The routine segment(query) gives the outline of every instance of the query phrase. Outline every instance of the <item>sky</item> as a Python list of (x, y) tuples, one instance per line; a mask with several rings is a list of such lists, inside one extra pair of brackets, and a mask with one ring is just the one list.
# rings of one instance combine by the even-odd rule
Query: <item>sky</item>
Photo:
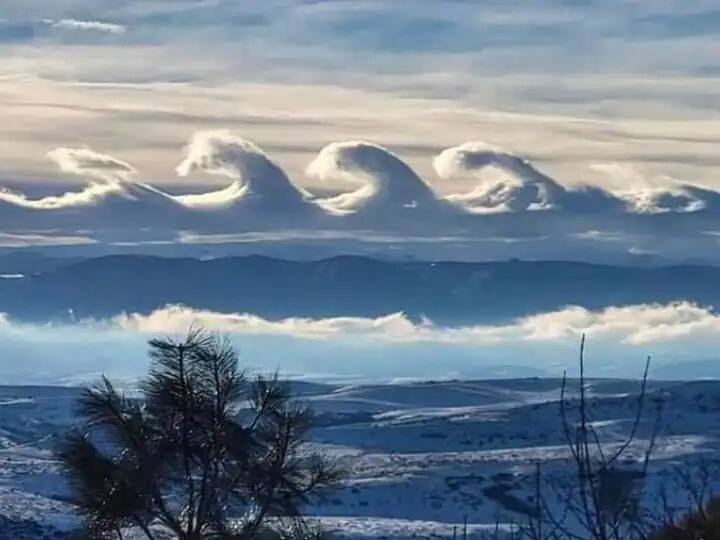
[[(212, 256), (231, 253), (263, 253), (300, 258), (351, 253), (436, 260), (559, 259), (625, 264), (720, 263), (720, 66), (720, 4), (715, 0), (543, 0), (536, 2), (497, 0), (114, 0), (1, 0), (0, 5), (0, 203), (0, 253), (19, 248), (77, 254), (132, 252)], [(669, 366), (682, 354), (685, 362), (704, 362), (716, 347), (717, 316), (712, 307), (691, 305), (680, 303), (610, 308), (595, 313), (576, 306), (499, 326), (448, 329), (411, 323), (399, 313), (376, 319), (266, 321), (249, 314), (198, 313), (190, 307), (168, 306), (150, 314), (121, 314), (108, 321), (84, 321), (72, 328), (0, 321), (4, 354), (26, 354), (27, 364), (3, 367), (5, 379), (56, 381), (106, 367), (133, 377), (145, 364), (128, 364), (151, 333), (177, 332), (196, 319), (237, 336), (261, 366), (320, 376), (473, 376), (479, 354), (485, 365), (522, 366), (523, 373), (556, 374), (574, 363), (580, 334), (590, 331), (611, 361), (597, 365), (600, 374), (630, 375), (650, 351)], [(412, 365), (386, 364), (387, 357), (412, 359)], [(358, 362), (335, 363), (338, 349)], [(69, 360), (86, 358), (92, 352), (87, 367)]]
[(55, 147), (86, 144), (127, 161), (156, 183), (178, 182), (173, 170), (183, 146), (194, 131), (216, 128), (234, 129), (272, 155), (301, 183), (311, 182), (303, 176), (304, 167), (329, 141), (368, 140), (392, 149), (432, 183), (431, 156), (444, 148), (479, 139), (527, 156), (565, 183), (601, 182), (624, 187), (629, 180), (591, 167), (597, 163), (617, 163), (633, 169), (646, 182), (661, 182), (664, 175), (717, 188), (718, 97), (717, 38), (720, 31), (720, 9), (715, 1), (686, 2), (645, 0), (508, 2), (504, 1), (324, 1), (274, 0), (251, 2), (196, 0), (41, 1), (4, 0), (0, 14), (2, 117), (10, 128), (0, 154), (5, 176), (42, 180), (56, 179), (58, 174), (44, 155)]
[[(190, 244), (248, 250), (246, 234), (272, 234), (289, 243), (287, 231), (303, 230), (305, 238), (342, 230), (336, 245), (348, 238), (377, 245), (376, 237), (411, 240), (410, 255), (473, 258), (562, 258), (566, 252), (588, 260), (622, 261), (644, 256), (676, 261), (706, 259), (718, 243), (720, 200), (718, 171), (720, 6), (715, 1), (553, 0), (533, 2), (442, 0), (269, 0), (257, 3), (214, 0), (39, 0), (4, 0), (0, 9), (0, 118), (4, 125), (0, 159), (0, 223), (0, 247), (98, 246), (157, 248), (170, 245), (188, 252)], [(157, 231), (140, 241), (137, 230)], [(434, 252), (427, 243), (445, 244)]]

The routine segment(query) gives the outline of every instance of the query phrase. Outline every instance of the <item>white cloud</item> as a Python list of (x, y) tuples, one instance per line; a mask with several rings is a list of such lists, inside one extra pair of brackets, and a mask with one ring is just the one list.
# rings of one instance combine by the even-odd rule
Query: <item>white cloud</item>
[(633, 236), (626, 233), (613, 231), (591, 230), (586, 231), (572, 234), (575, 237), (584, 240), (589, 240), (603, 242), (626, 242), (632, 240)]
[(539, 210), (547, 210), (553, 208), (557, 202), (558, 194), (563, 191), (562, 187), (551, 179), (540, 173), (524, 159), (498, 147), (482, 142), (469, 142), (459, 146), (446, 149), (434, 158), (433, 165), (437, 175), (446, 180), (461, 175), (470, 175), (479, 183), (471, 192), (459, 194), (451, 194), (447, 197), (451, 202), (461, 205), (469, 211), (477, 213), (492, 213), (512, 211)]
[(198, 195), (184, 195), (174, 198), (184, 205), (197, 208), (221, 208), (243, 203), (254, 204), (290, 212), (305, 204), (306, 192), (292, 183), (282, 168), (275, 163), (254, 143), (228, 130), (196, 132), (186, 148), (186, 156), (176, 169), (179, 176), (187, 176), (195, 172), (203, 172), (230, 178), (234, 181), (224, 190)]
[(687, 189), (679, 188), (650, 188), (642, 190), (634, 190), (620, 195), (627, 200), (632, 210), (641, 214), (655, 214), (671, 212), (686, 213), (698, 212), (707, 208), (707, 202), (696, 196)]
[(209, 329), (227, 334), (239, 347), (243, 364), (251, 369), (301, 373), (311, 378), (316, 374), (338, 374), (338, 378), (359, 377), (385, 380), (392, 377), (442, 378), (495, 376), (504, 370), (517, 374), (560, 376), (565, 369), (576, 370), (579, 338), (584, 331), (588, 338), (586, 367), (592, 375), (637, 377), (646, 354), (653, 355), (653, 366), (675, 366), (672, 376), (693, 377), (692, 363), (715, 357), (720, 341), (720, 317), (712, 310), (682, 301), (663, 305), (638, 305), (593, 311), (575, 307), (519, 319), (500, 325), (480, 325), (456, 328), (439, 327), (428, 321), (411, 321), (399, 313), (376, 318), (340, 317), (323, 319), (297, 318), (270, 320), (250, 314), (213, 312), (172, 305), (148, 314), (127, 314), (104, 320), (85, 320), (70, 324), (36, 324), (15, 322), (0, 313), (0, 354), (9, 361), (0, 363), (0, 376), (5, 382), (53, 384), (93, 380), (103, 372), (114, 378), (137, 378), (147, 371), (146, 341), (148, 336), (183, 335), (192, 324), (203, 324)]
[[(39, 210), (49, 210), (71, 208), (85, 206), (95, 206), (108, 196), (114, 194), (121, 195), (125, 192), (120, 184), (99, 184), (95, 183), (87, 186), (81, 190), (76, 192), (67, 192), (57, 196), (49, 196), (38, 199), (30, 199), (25, 194), (5, 189), (0, 189), (0, 201), (16, 207)], [(32, 221), (32, 217), (28, 215), (28, 226)]]
[(36, 247), (86, 245), (95, 244), (95, 240), (86, 236), (71, 236), (47, 234), (29, 233), (10, 233), (0, 232), (0, 247), (9, 248), (13, 248)]
[(471, 212), (480, 214), (545, 210), (557, 210), (571, 213), (596, 214), (623, 212), (624, 202), (608, 191), (596, 185), (584, 185), (569, 187), (540, 171), (523, 156), (483, 142), (469, 142), (445, 150), (435, 157), (433, 165), (437, 174), (445, 180), (458, 176), (469, 176), (479, 183), (469, 193), (451, 194), (446, 198)]
[(185, 331), (195, 323), (211, 330), (235, 334), (260, 334), (283, 335), (295, 338), (318, 340), (356, 340), (416, 343), (420, 342), (462, 345), (495, 345), (519, 342), (544, 342), (576, 340), (584, 333), (598, 340), (614, 339), (629, 345), (643, 345), (666, 342), (683, 338), (713, 338), (720, 330), (720, 317), (710, 309), (686, 302), (676, 302), (668, 304), (654, 304), (613, 307), (595, 311), (576, 306), (570, 306), (558, 311), (524, 317), (503, 325), (477, 325), (462, 327), (441, 327), (429, 321), (413, 322), (400, 312), (376, 318), (344, 317), (317, 319), (298, 317), (272, 321), (247, 313), (220, 313), (181, 306), (168, 306), (148, 314), (123, 314), (112, 319), (110, 323), (123, 329), (151, 333), (176, 333)]
[(48, 22), (53, 28), (79, 30), (85, 30), (103, 32), (114, 34), (122, 34), (126, 32), (127, 28), (126, 26), (119, 24), (105, 22), (95, 21), (79, 20), (67, 18)]
[[(102, 227), (107, 224), (103, 220), (113, 217), (118, 202), (137, 202), (146, 204), (139, 209), (139, 220), (151, 219), (159, 203), (165, 206), (175, 204), (172, 197), (149, 185), (132, 181), (137, 171), (128, 163), (105, 154), (99, 153), (89, 148), (58, 148), (47, 154), (54, 161), (62, 172), (80, 176), (90, 183), (80, 190), (34, 199), (29, 198), (23, 193), (0, 188), (0, 203), (5, 203), (8, 210), (27, 210), (25, 217), (26, 223), (19, 223), (20, 226), (31, 227), (36, 217), (34, 211), (39, 210), (48, 213), (52, 211), (63, 211), (68, 209), (87, 210), (88, 214), (77, 213), (75, 226), (92, 229)], [(97, 214), (97, 208), (101, 213)]]
[(628, 211), (643, 214), (658, 214), (670, 212), (687, 213), (698, 212), (708, 208), (718, 194), (710, 190), (705, 190), (695, 186), (683, 185), (673, 179), (663, 178), (647, 178), (632, 166), (616, 163), (596, 163), (591, 165), (592, 169), (599, 171), (622, 182), (626, 187), (614, 191), (615, 195), (628, 203)]
[(324, 147), (306, 169), (306, 173), (330, 184), (339, 180), (358, 187), (353, 191), (320, 201), (319, 204), (332, 212), (340, 214), (356, 212), (360, 210), (386, 213), (385, 218), (398, 211), (419, 209), (423, 210), (437, 206), (438, 200), (434, 193), (404, 161), (387, 149), (372, 143), (360, 141), (349, 141), (332, 143)]
[[(368, 142), (342, 142), (325, 145), (307, 168), (307, 174), (332, 186), (349, 186), (338, 196), (313, 196), (286, 173), (283, 167), (254, 143), (230, 130), (197, 131), (187, 146), (177, 173), (187, 176), (210, 174), (228, 178), (230, 183), (221, 189), (176, 196), (137, 178), (142, 173), (126, 161), (84, 147), (56, 149), (48, 154), (63, 172), (80, 176), (89, 184), (80, 189), (34, 198), (14, 190), (0, 190), (0, 226), (8, 230), (56, 229), (67, 237), (82, 229), (99, 242), (119, 246), (142, 245), (136, 234), (139, 229), (154, 231), (145, 245), (247, 244), (251, 242), (320, 243), (332, 253), (349, 251), (351, 241), (361, 253), (360, 243), (372, 252), (405, 249), (408, 254), (425, 258), (454, 257), (470, 260), (514, 257), (568, 258), (626, 262), (630, 243), (646, 252), (677, 259), (692, 256), (714, 259), (713, 239), (697, 233), (715, 229), (720, 207), (720, 192), (679, 184), (674, 188), (649, 186), (632, 192), (609, 192), (596, 187), (566, 187), (543, 173), (521, 156), (484, 143), (472, 142), (447, 149), (436, 155), (434, 166), (443, 178), (466, 176), (477, 186), (468, 193), (448, 194), (424, 181), (397, 153)], [(612, 242), (597, 242), (612, 239), (594, 231), (613, 230)], [(694, 214), (694, 222), (683, 219), (689, 213)], [(655, 234), (662, 225), (663, 236)]]
[(128, 163), (105, 154), (99, 153), (87, 147), (85, 148), (58, 148), (48, 153), (49, 157), (55, 162), (61, 171), (93, 179), (107, 182), (128, 181), (136, 174), (136, 170)]

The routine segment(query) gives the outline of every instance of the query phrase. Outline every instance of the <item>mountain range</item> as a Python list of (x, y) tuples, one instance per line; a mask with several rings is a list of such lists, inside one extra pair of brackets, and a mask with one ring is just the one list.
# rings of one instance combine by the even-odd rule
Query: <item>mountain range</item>
[[(720, 304), (720, 267), (693, 265), (654, 267), (627, 267), (556, 261), (511, 261), (480, 263), (438, 262), (392, 262), (360, 257), (344, 256), (312, 261), (293, 261), (260, 256), (228, 257), (208, 260), (129, 255), (119, 255), (85, 259), (52, 260), (40, 258), (0, 258), (0, 311), (17, 320), (38, 321), (66, 320), (71, 312), (73, 318), (103, 318), (123, 312), (145, 313), (172, 303), (221, 312), (248, 312), (270, 319), (293, 317), (379, 316), (402, 311), (415, 320), (429, 319), (438, 324), (453, 325), (496, 322), (573, 305), (594, 309), (615, 306), (685, 300), (708, 306)], [(23, 268), (30, 270), (23, 274), (14, 273)]]

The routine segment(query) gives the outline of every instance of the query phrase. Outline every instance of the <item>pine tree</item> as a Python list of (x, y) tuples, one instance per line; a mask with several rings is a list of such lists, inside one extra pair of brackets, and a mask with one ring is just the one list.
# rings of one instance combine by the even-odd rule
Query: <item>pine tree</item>
[(312, 532), (302, 516), (302, 507), (338, 479), (337, 469), (323, 456), (309, 452), (303, 445), (303, 437), (311, 424), (311, 412), (289, 397), (286, 387), (275, 378), (248, 377), (239, 369), (237, 353), (228, 341), (194, 329), (181, 341), (157, 339), (150, 341), (151, 368), (136, 397), (127, 397), (104, 378), (102, 384), (84, 392), (79, 410), (88, 423), (83, 431), (77, 430), (67, 436), (57, 453), (67, 472), (76, 503), (93, 538), (123, 538), (123, 531), (132, 526), (153, 540), (163, 531), (183, 540), (309, 537)]

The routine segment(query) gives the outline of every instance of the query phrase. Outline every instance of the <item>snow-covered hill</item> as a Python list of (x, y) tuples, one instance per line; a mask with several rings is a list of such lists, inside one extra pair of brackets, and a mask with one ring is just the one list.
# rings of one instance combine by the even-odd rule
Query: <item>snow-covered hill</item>
[[(559, 417), (560, 380), (552, 379), (519, 379), (490, 381), (460, 381), (348, 386), (300, 383), (295, 388), (317, 412), (318, 427), (313, 431), (311, 444), (336, 457), (349, 471), (344, 485), (308, 511), (330, 530), (345, 538), (452, 538), (453, 530), (467, 520), (470, 539), (486, 529), (523, 520), (533, 503), (535, 463), (540, 462), (544, 476), (556, 478), (570, 470)], [(58, 436), (80, 421), (72, 411), (80, 389), (52, 387), (0, 387), (0, 538), (60, 538), (79, 525), (51, 451)], [(635, 456), (640, 460), (643, 444), (655, 426), (655, 405), (662, 403), (662, 425), (650, 474), (650, 485), (670, 482), (672, 468), (702, 454), (714, 455), (720, 447), (720, 382), (650, 382), (646, 405), (647, 415), (638, 432)], [(593, 380), (589, 382), (592, 415), (597, 431), (609, 446), (620, 440), (632, 429), (638, 382), (618, 380)]]

